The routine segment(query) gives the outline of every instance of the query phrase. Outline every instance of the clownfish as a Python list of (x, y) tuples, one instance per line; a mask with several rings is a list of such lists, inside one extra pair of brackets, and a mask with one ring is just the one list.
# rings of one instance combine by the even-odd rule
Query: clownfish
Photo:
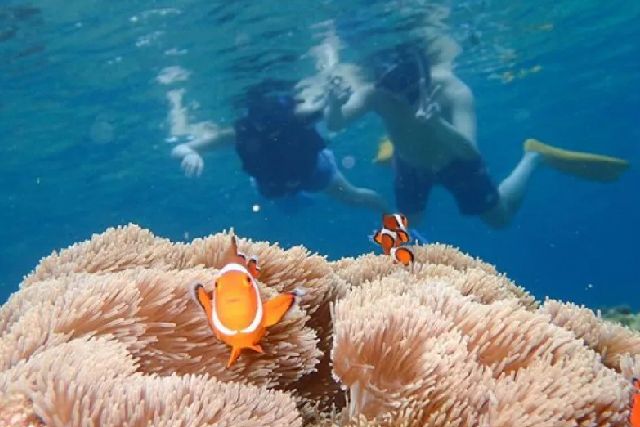
[(292, 306), (299, 293), (295, 292), (289, 292), (281, 294), (263, 303), (259, 291), (256, 280), (260, 273), (256, 258), (247, 259), (244, 255), (238, 252), (235, 236), (231, 236), (230, 246), (225, 256), (225, 264), (218, 274), (212, 291), (206, 291), (203, 285), (199, 283), (194, 285), (191, 290), (193, 299), (199, 304), (205, 313), (210, 327), (218, 339), (231, 346), (231, 352), (227, 367), (234, 364), (243, 349), (249, 349), (261, 353), (265, 353), (259, 343), (266, 332), (266, 328), (278, 323)]
[(410, 264), (414, 261), (414, 256), (411, 250), (405, 247), (395, 247), (391, 249), (390, 254), (395, 261), (400, 263), (406, 266)]
[(383, 214), (382, 220), (383, 228), (390, 230), (396, 233), (398, 242), (398, 246), (401, 244), (409, 242), (410, 238), (407, 230), (408, 224), (408, 220), (406, 216), (400, 213), (395, 214)]
[(384, 227), (394, 231), (400, 229), (406, 230), (408, 226), (408, 219), (404, 214), (398, 213), (396, 214), (383, 214), (382, 221)]
[(376, 231), (373, 237), (374, 242), (378, 244), (382, 247), (384, 254), (389, 255), (393, 247), (396, 246), (396, 242), (398, 241), (397, 236), (395, 232), (385, 228)]
[(640, 427), (640, 378), (633, 378), (632, 382), (634, 389), (632, 397), (631, 405), (629, 422), (632, 427)]
[(395, 214), (383, 214), (382, 219), (382, 229), (376, 231), (373, 237), (373, 241), (381, 246), (385, 255), (391, 255), (395, 262), (399, 262), (406, 266), (410, 264), (414, 261), (414, 256), (411, 250), (401, 245), (410, 241), (410, 237), (407, 230), (408, 224), (407, 217), (400, 213)]

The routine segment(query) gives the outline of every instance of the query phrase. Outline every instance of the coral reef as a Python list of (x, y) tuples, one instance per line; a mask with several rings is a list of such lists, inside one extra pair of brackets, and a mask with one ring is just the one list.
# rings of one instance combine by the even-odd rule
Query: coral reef
[(188, 287), (195, 282), (209, 283), (221, 267), (229, 239), (228, 231), (186, 244), (172, 243), (134, 225), (112, 229), (43, 259), (0, 310), (0, 426), (160, 425), (173, 426), (426, 426), (627, 426), (631, 376), (640, 374), (640, 333), (604, 320), (586, 308), (551, 300), (541, 303), (490, 265), (443, 244), (415, 247), (415, 263), (407, 269), (387, 257), (368, 254), (332, 262), (299, 246), (285, 250), (273, 244), (239, 239), (239, 250), (259, 257), (261, 268), (259, 287), (263, 297), (302, 288), (307, 292), (281, 322), (270, 328), (262, 343), (265, 354), (245, 352), (232, 368), (226, 368), (229, 349), (213, 336), (199, 308), (188, 296)]

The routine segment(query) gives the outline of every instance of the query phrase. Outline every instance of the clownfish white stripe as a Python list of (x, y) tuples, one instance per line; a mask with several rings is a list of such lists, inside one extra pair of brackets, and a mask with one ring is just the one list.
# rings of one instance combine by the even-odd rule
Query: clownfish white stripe
[(400, 214), (394, 214), (394, 217), (396, 221), (397, 225), (398, 228), (404, 230), (405, 230), (404, 222)]
[(228, 272), (233, 271), (241, 272), (250, 276), (249, 272), (248, 271), (245, 267), (240, 264), (234, 263), (230, 263), (226, 265), (217, 273), (221, 276)]
[(222, 333), (229, 336), (235, 335), (239, 332), (248, 333), (255, 331), (259, 327), (262, 322), (263, 316), (263, 307), (258, 287), (255, 281), (247, 269), (242, 265), (235, 263), (229, 263), (222, 268), (219, 272), (220, 277), (228, 272), (235, 271), (245, 274), (250, 278), (256, 297), (256, 313), (250, 325), (241, 330), (234, 330), (226, 327), (219, 318), (217, 312), (215, 300), (215, 292), (212, 302), (212, 324)]
[(216, 329), (220, 331), (223, 335), (232, 336), (237, 335), (238, 331), (228, 328), (224, 325), (222, 323), (218, 316), (216, 307), (215, 306), (216, 302), (215, 293), (212, 300), (212, 304), (213, 308), (211, 311), (212, 323)]
[(258, 288), (255, 282), (252, 279), (253, 286), (256, 296), (257, 306), (256, 313), (252, 322), (249, 326), (241, 330), (241, 332), (246, 333), (254, 332), (258, 328), (262, 322), (263, 314), (263, 308)]
[(381, 230), (381, 235), (385, 235), (385, 234), (391, 237), (395, 240), (397, 237), (397, 233), (388, 229), (385, 228)]
[(263, 315), (263, 308), (259, 292), (257, 287), (254, 282), (253, 286), (256, 296), (257, 306), (256, 313), (253, 320), (251, 324), (245, 328), (241, 330), (234, 330), (226, 327), (218, 317), (216, 306), (215, 295), (212, 301), (213, 308), (212, 311), (212, 323), (219, 331), (225, 335), (231, 336), (235, 335), (239, 332), (244, 333), (250, 333), (255, 331), (260, 325), (262, 321)]

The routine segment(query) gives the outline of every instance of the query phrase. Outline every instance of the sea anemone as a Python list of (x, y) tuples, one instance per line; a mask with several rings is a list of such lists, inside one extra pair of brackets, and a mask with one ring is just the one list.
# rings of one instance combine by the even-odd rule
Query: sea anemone
[(369, 254), (332, 262), (299, 246), (285, 250), (274, 244), (238, 239), (240, 251), (260, 258), (259, 291), (265, 299), (283, 291), (305, 291), (283, 320), (270, 328), (261, 343), (266, 353), (243, 352), (236, 365), (226, 368), (230, 349), (213, 335), (200, 309), (189, 297), (188, 289), (194, 282), (209, 283), (222, 266), (230, 232), (223, 232), (185, 244), (170, 242), (134, 225), (110, 229), (43, 259), (0, 310), (0, 425), (33, 426), (117, 425), (350, 426), (576, 426), (623, 426), (627, 423), (631, 377), (640, 374), (640, 334), (605, 321), (586, 308), (551, 300), (541, 303), (490, 265), (443, 244), (414, 247), (415, 263), (407, 268), (382, 255)]
[(383, 425), (396, 425), (398, 420), (409, 421), (411, 425), (482, 426), (549, 426), (592, 425), (596, 426), (625, 425), (627, 415), (629, 386), (626, 380), (601, 362), (600, 355), (587, 347), (570, 331), (551, 323), (549, 316), (541, 312), (531, 312), (513, 300), (499, 300), (486, 305), (471, 296), (465, 296), (443, 279), (412, 281), (399, 277), (389, 277), (355, 288), (336, 305), (333, 357), (335, 374), (350, 389), (350, 416), (362, 414), (368, 419), (380, 419)]

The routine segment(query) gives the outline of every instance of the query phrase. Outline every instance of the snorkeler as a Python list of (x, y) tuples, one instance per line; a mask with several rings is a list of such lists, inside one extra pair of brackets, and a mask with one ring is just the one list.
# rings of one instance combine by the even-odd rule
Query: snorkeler
[(235, 121), (233, 127), (221, 128), (211, 122), (189, 123), (182, 102), (183, 90), (173, 90), (166, 94), (171, 105), (169, 116), (172, 137), (191, 135), (193, 140), (177, 145), (172, 151), (172, 156), (181, 160), (181, 166), (187, 176), (200, 176), (204, 166), (202, 152), (228, 146), (234, 146), (245, 172), (252, 177), (259, 193), (267, 199), (277, 200), (303, 193), (323, 192), (341, 202), (382, 212), (387, 211), (387, 205), (383, 198), (372, 190), (353, 186), (338, 169), (332, 152), (327, 148), (324, 140), (316, 129), (315, 124), (322, 115), (296, 114), (296, 101), (287, 90), (274, 91), (269, 88), (272, 84), (267, 82), (248, 91), (245, 102), (246, 114)]
[(496, 187), (489, 175), (476, 143), (476, 119), (473, 96), (471, 89), (454, 74), (450, 63), (432, 64), (423, 50), (413, 43), (406, 43), (373, 55), (369, 61), (373, 76), (372, 81), (354, 85), (359, 80), (335, 75), (327, 79), (324, 112), (327, 127), (335, 132), (368, 112), (375, 112), (383, 121), (390, 140), (383, 148), (387, 154), (377, 156), (380, 161), (391, 156), (395, 172), (395, 192), (397, 208), (409, 216), (413, 224), (418, 223), (425, 209), (430, 189), (435, 184), (443, 185), (455, 198), (460, 212), (466, 215), (478, 215), (489, 225), (496, 228), (507, 226), (522, 202), (529, 179), (541, 161), (561, 171), (592, 180), (607, 181), (615, 180), (629, 166), (625, 160), (591, 154), (562, 150), (532, 139), (525, 141), (523, 157), (508, 177)]

